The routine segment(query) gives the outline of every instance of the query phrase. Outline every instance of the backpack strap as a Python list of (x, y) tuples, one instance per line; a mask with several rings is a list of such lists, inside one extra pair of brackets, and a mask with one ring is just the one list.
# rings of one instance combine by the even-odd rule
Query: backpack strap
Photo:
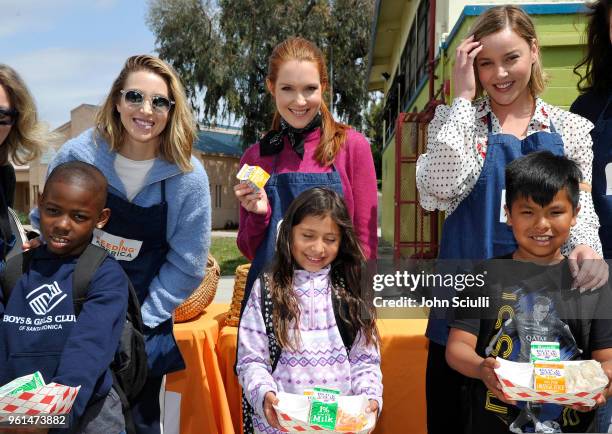
[(336, 323), (348, 356), (356, 338), (356, 333), (353, 326), (349, 320), (350, 316), (348, 303), (343, 299), (341, 292), (346, 291), (346, 284), (344, 279), (339, 272), (333, 271), (331, 276), (332, 288), (332, 306)]
[[(268, 339), (268, 346), (272, 370), (273, 373), (280, 359), (281, 349), (278, 345), (274, 332), (273, 325), (273, 309), (272, 302), (269, 291), (270, 291), (269, 279), (265, 272), (261, 272), (259, 276), (261, 297), (261, 310), (266, 332)], [(253, 416), (254, 410), (250, 404), (242, 390), (241, 396), (242, 400), (242, 430), (243, 434), (254, 434)], [(243, 309), (245, 305), (243, 301)]]
[(269, 277), (265, 273), (261, 273), (259, 278), (260, 280), (261, 302), (261, 309), (266, 331), (266, 334), (268, 338), (268, 346), (271, 362), (272, 372), (274, 372), (280, 358), (281, 353), (281, 349), (278, 344), (274, 331), (273, 322), (273, 306), (270, 291)]
[(0, 273), (0, 286), (2, 287), (4, 303), (6, 307), (11, 293), (20, 278), (29, 271), (34, 250), (29, 250), (11, 257), (6, 261), (4, 269), (2, 273)]
[(10, 249), (10, 250), (6, 252), (6, 259), (10, 258), (10, 257), (19, 255), (22, 251), (22, 246), (27, 240), (26, 233), (16, 213), (12, 208), (8, 208), (8, 218), (11, 231), (14, 237), (14, 243)]
[(97, 245), (89, 244), (78, 259), (73, 274), (73, 301), (75, 313), (78, 316), (86, 299), (91, 280), (99, 267), (104, 261), (107, 255), (107, 251)]

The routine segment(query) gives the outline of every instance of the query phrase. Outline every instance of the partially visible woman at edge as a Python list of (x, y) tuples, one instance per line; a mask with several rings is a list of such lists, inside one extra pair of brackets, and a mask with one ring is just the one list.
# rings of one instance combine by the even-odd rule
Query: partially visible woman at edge
[(591, 10), (587, 27), (587, 52), (584, 58), (573, 70), (580, 77), (578, 88), (581, 94), (573, 103), (569, 110), (590, 120), (595, 126), (591, 133), (593, 141), (593, 157), (592, 196), (595, 209), (600, 221), (599, 234), (605, 259), (612, 259), (612, 28), (611, 23), (612, 1), (606, 0), (589, 3)]
[[(599, 0), (586, 5), (590, 8), (589, 20), (586, 29), (586, 54), (573, 71), (580, 77), (578, 88), (581, 94), (571, 106), (569, 110), (590, 120), (595, 126), (590, 133), (593, 143), (592, 196), (594, 207), (600, 222), (599, 235), (602, 245), (604, 258), (608, 260), (612, 259), (612, 19), (612, 0)], [(609, 400), (606, 405), (598, 410), (598, 427), (600, 432), (609, 432), (612, 427), (612, 401)]]
[(252, 261), (247, 281), (245, 301), (255, 278), (274, 254), (277, 229), (289, 205), (302, 191), (319, 186), (327, 186), (343, 196), (366, 259), (375, 259), (377, 254), (377, 183), (370, 145), (362, 135), (350, 127), (335, 120), (324, 102), (324, 95), (330, 85), (324, 56), (315, 44), (303, 38), (293, 37), (282, 42), (275, 47), (270, 57), (266, 85), (275, 102), (276, 108), (270, 131), (259, 141), (245, 151), (240, 163), (260, 166), (271, 175), (264, 189), (256, 192), (244, 184), (234, 186), (235, 194), (241, 204), (237, 244), (242, 253)]
[(12, 249), (16, 240), (10, 226), (8, 208), (13, 206), (16, 182), (15, 173), (11, 161), (20, 164), (33, 160), (39, 155), (46, 139), (44, 126), (39, 122), (34, 100), (23, 80), (15, 70), (7, 65), (0, 64), (0, 270), (7, 253)]
[[(104, 230), (95, 229), (93, 242), (109, 249), (122, 266), (133, 284), (140, 302), (145, 331), (148, 371), (147, 382), (135, 401), (130, 404), (137, 433), (153, 434), (163, 432), (162, 422), (165, 374), (186, 368), (173, 336), (172, 312), (203, 280), (210, 240), (211, 220), (208, 178), (201, 164), (191, 153), (196, 134), (195, 123), (179, 78), (171, 66), (152, 55), (130, 56), (114, 82), (96, 118), (96, 126), (64, 144), (50, 165), (49, 172), (57, 165), (67, 161), (78, 160), (93, 164), (107, 177), (109, 186), (107, 205), (112, 214)], [(33, 223), (39, 223), (38, 212), (32, 212)], [(112, 249), (121, 244), (125, 249)]]

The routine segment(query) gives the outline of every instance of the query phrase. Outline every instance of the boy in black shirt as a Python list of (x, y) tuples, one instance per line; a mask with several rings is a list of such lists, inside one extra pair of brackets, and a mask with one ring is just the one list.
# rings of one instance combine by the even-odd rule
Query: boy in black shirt
[[(494, 357), (529, 363), (531, 342), (558, 342), (562, 360), (593, 359), (600, 361), (608, 377), (612, 379), (612, 319), (612, 294), (608, 286), (593, 292), (570, 291), (572, 278), (567, 261), (559, 250), (569, 236), (570, 228), (575, 225), (578, 211), (579, 184), (582, 176), (576, 164), (569, 159), (546, 152), (537, 152), (516, 160), (506, 167), (506, 210), (508, 223), (512, 228), (518, 247), (514, 254), (482, 263), (487, 272), (485, 295), (490, 297), (490, 308), (480, 311), (465, 309), (455, 310), (445, 357), (449, 365), (467, 377), (466, 432), (505, 433), (510, 432), (589, 432), (595, 428), (593, 408), (567, 407), (552, 404), (518, 403), (505, 399), (494, 371), (499, 364)], [(607, 396), (612, 390), (609, 386), (603, 395)]]

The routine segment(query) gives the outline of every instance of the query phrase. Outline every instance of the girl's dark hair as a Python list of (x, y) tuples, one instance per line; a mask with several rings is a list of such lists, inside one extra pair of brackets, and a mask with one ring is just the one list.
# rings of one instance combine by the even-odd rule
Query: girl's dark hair
[[(591, 90), (606, 92), (612, 89), (612, 56), (612, 45), (610, 40), (609, 19), (612, 0), (600, 0), (587, 5), (591, 10), (588, 15), (589, 19), (586, 29), (586, 39), (587, 50), (585, 56), (576, 66), (573, 70), (575, 74), (579, 76), (578, 88), (580, 92), (584, 93)], [(579, 70), (585, 66), (584, 77)]]
[[(281, 347), (295, 349), (299, 346), (299, 329), (300, 313), (298, 301), (293, 286), (293, 278), (294, 270), (299, 267), (291, 253), (293, 227), (301, 223), (306, 216), (329, 217), (335, 222), (340, 230), (340, 244), (337, 256), (331, 265), (330, 273), (332, 284), (340, 297), (347, 306), (348, 318), (342, 318), (351, 327), (354, 337), (360, 330), (368, 344), (377, 345), (378, 334), (375, 322), (375, 310), (365, 303), (361, 290), (362, 269), (365, 260), (364, 255), (354, 231), (353, 224), (343, 200), (336, 192), (328, 188), (316, 187), (303, 192), (291, 203), (279, 228), (277, 240), (275, 257), (268, 272), (271, 276), (270, 283), (271, 297), (273, 305), (273, 323), (276, 339)], [(295, 329), (295, 339), (290, 339), (289, 329)], [(368, 315), (362, 314), (368, 311)]]
[(510, 212), (513, 202), (521, 197), (531, 198), (534, 202), (543, 207), (551, 203), (554, 197), (559, 191), (566, 189), (574, 210), (579, 206), (579, 184), (582, 179), (582, 172), (576, 163), (564, 156), (557, 156), (548, 151), (533, 152), (512, 162), (505, 168), (506, 196), (506, 204)]

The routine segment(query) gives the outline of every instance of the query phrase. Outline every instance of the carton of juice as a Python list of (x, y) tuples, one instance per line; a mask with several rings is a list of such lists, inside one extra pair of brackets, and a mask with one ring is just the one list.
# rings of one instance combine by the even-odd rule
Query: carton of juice
[(557, 362), (534, 362), (534, 389), (538, 392), (544, 392), (554, 394), (561, 394), (566, 392), (565, 375), (564, 377), (565, 369), (563, 363)]
[(248, 164), (244, 164), (241, 168), (236, 176), (236, 178), (242, 182), (248, 184), (255, 192), (264, 187), (270, 176), (265, 170), (258, 166), (249, 166)]

